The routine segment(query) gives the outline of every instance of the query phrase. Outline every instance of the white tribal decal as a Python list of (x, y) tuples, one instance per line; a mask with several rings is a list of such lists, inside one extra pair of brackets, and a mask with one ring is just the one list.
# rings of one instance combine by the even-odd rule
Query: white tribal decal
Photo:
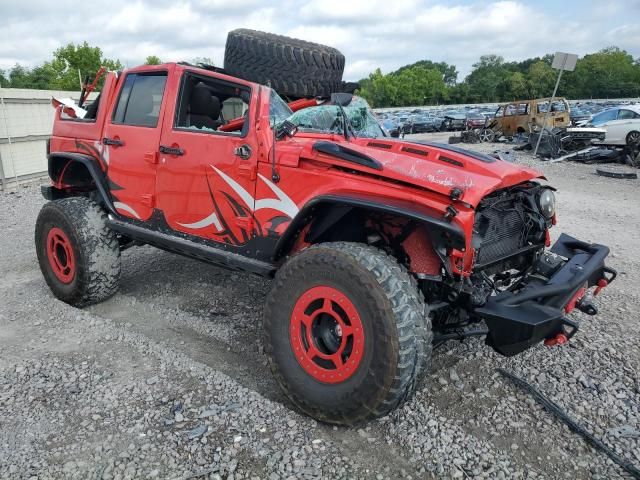
[[(257, 175), (278, 198), (266, 198), (257, 200), (243, 187), (232, 178), (212, 165), (209, 166), (231, 187), (250, 210), (254, 212), (264, 209), (273, 209), (283, 213), (290, 218), (294, 218), (299, 210), (295, 202), (274, 184), (262, 175)], [(208, 216), (196, 222), (188, 224), (177, 223), (185, 228), (194, 229), (200, 229), (214, 224), (217, 231), (222, 231), (222, 226), (216, 213), (214, 212)]]

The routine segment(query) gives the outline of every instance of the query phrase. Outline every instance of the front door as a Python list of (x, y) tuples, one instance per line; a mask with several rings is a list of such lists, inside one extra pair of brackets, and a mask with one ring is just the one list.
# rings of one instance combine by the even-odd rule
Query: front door
[(114, 201), (114, 206), (121, 215), (139, 220), (147, 220), (151, 217), (155, 204), (155, 192), (158, 152), (163, 114), (166, 102), (165, 88), (168, 74), (167, 70), (152, 69), (148, 71), (135, 71), (127, 73), (122, 82), (114, 112), (106, 122), (102, 142), (104, 146), (104, 157), (108, 164), (108, 174), (110, 190)]
[(162, 212), (169, 227), (183, 233), (197, 236), (231, 246), (245, 245), (255, 235), (257, 226), (253, 216), (258, 150), (255, 131), (249, 120), (252, 113), (249, 109), (252, 92), (249, 86), (186, 70), (181, 77), (173, 114), (166, 115), (160, 143), (160, 159), (157, 182), (158, 207)]

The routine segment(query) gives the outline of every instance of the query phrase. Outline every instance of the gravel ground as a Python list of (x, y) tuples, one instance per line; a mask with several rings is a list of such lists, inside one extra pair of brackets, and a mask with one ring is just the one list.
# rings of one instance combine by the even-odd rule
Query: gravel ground
[[(618, 280), (600, 296), (601, 314), (591, 318), (577, 312), (572, 318), (581, 322), (581, 330), (567, 346), (550, 348), (538, 346), (510, 360), (496, 355), (478, 339), (448, 343), (436, 351), (431, 374), (423, 389), (402, 409), (358, 429), (327, 427), (295, 412), (272, 380), (262, 352), (260, 318), (269, 280), (228, 271), (146, 247), (131, 249), (124, 253), (121, 291), (109, 301), (80, 311), (52, 298), (37, 265), (33, 241), (34, 222), (43, 201), (36, 186), (23, 187), (10, 194), (0, 194), (0, 269), (0, 478), (105, 479), (150, 478), (377, 478), (581, 478), (608, 479), (621, 477), (620, 469), (497, 374), (495, 367), (504, 367), (525, 378), (632, 463), (640, 465), (640, 391), (639, 314), (640, 260), (637, 247), (640, 221), (639, 181), (595, 177), (593, 167), (573, 163), (545, 164), (520, 151), (516, 161), (539, 168), (558, 189), (559, 221), (553, 236), (565, 231), (586, 240), (608, 244), (612, 250), (609, 263), (621, 273)], [(471, 146), (476, 149), (495, 150), (496, 145)], [(446, 136), (421, 135), (435, 141)]]

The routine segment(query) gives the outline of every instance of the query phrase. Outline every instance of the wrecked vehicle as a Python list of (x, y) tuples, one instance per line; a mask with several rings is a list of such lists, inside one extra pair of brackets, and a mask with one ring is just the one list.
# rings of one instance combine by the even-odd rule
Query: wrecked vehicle
[(445, 113), (440, 127), (440, 131), (460, 131), (466, 129), (466, 114), (462, 113)]
[[(547, 98), (523, 100), (500, 105), (496, 111), (495, 117), (487, 127), (480, 135), (489, 142), (502, 135), (507, 136), (513, 136), (519, 133), (529, 133), (543, 128), (545, 115), (548, 110), (551, 99)], [(566, 127), (570, 125), (570, 107), (565, 98), (556, 98), (551, 106), (546, 122), (545, 128), (555, 128)]]
[[(556, 220), (554, 192), (539, 172), (475, 152), (428, 142), (411, 142), (388, 137), (364, 102), (346, 93), (286, 103), (273, 88), (214, 70), (171, 63), (108, 73), (94, 111), (81, 120), (63, 117), (62, 106), (57, 108), (48, 150), (50, 184), (41, 190), (49, 202), (42, 207), (35, 226), (35, 245), (41, 272), (55, 297), (79, 307), (106, 300), (118, 290), (123, 250), (146, 244), (227, 268), (274, 278), (264, 309), (264, 348), (275, 378), (293, 404), (307, 414), (323, 422), (350, 425), (387, 414), (412, 396), (430, 367), (433, 343), (483, 333), (490, 348), (510, 357), (544, 341), (547, 345), (564, 344), (578, 331), (578, 324), (567, 316), (575, 308), (592, 315), (598, 311), (591, 299), (616, 278), (616, 272), (604, 264), (610, 249), (562, 234), (552, 247), (549, 232)], [(261, 35), (274, 45), (291, 46), (286, 39)], [(239, 118), (221, 114), (241, 103)], [(305, 43), (305, 51), (312, 57), (315, 46)], [(473, 328), (485, 321), (487, 329)]]
[(596, 126), (606, 129), (606, 137), (600, 142), (607, 145), (625, 145), (629, 147), (640, 144), (640, 107), (636, 106), (625, 106), (604, 111), (594, 116), (585, 126)]
[(605, 138), (607, 132), (604, 128), (588, 127), (570, 127), (568, 128), (562, 128), (546, 129), (539, 132), (529, 134), (527, 144), (522, 145), (517, 149), (534, 149), (538, 142), (538, 136), (542, 137), (539, 144), (537, 154), (543, 158), (557, 158), (589, 147), (597, 142), (602, 142)]

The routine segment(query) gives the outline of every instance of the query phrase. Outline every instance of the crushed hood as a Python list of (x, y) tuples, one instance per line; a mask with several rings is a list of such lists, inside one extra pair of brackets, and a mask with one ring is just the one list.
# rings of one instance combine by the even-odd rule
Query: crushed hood
[(449, 196), (453, 188), (460, 188), (463, 193), (460, 199), (474, 207), (490, 192), (536, 178), (545, 178), (538, 171), (517, 165), (477, 152), (467, 150), (450, 145), (427, 142), (381, 139), (358, 138), (350, 141), (339, 142), (340, 147), (357, 155), (370, 158), (379, 164), (379, 168), (373, 169), (364, 162), (355, 162), (339, 158), (314, 149), (314, 139), (302, 150), (301, 155), (325, 162), (346, 166), (355, 170), (362, 170), (383, 177), (407, 183)]

